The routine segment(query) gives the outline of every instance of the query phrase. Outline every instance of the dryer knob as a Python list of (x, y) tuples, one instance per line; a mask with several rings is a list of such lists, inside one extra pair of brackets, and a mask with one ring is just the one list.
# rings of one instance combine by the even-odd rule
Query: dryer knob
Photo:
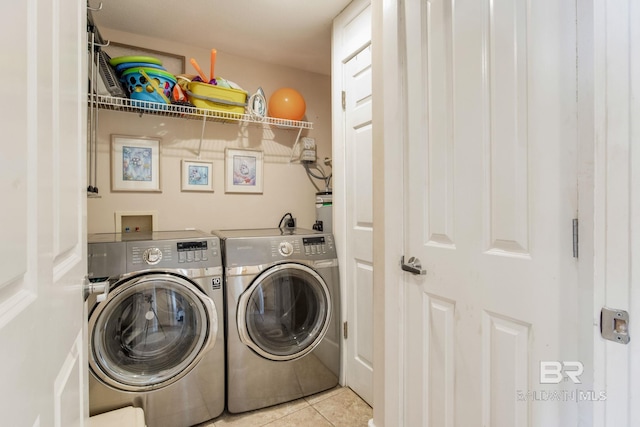
[(291, 243), (287, 242), (281, 242), (279, 246), (279, 251), (282, 256), (288, 256), (292, 255), (293, 251), (293, 247)]
[(162, 258), (162, 251), (158, 248), (153, 247), (155, 248), (149, 248), (145, 250), (143, 254), (143, 258), (146, 263), (150, 265), (154, 265), (158, 263), (159, 263)]

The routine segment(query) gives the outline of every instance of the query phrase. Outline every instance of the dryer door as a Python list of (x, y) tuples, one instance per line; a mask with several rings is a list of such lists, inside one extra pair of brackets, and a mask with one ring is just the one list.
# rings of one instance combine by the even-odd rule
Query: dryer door
[(304, 265), (293, 263), (286, 263), (269, 268), (259, 275), (239, 298), (237, 317), (238, 332), (242, 342), (267, 359), (281, 361), (292, 360), (303, 356), (315, 348), (325, 335), (332, 315), (332, 306), (330, 294), (326, 283), (316, 271)]
[(166, 273), (151, 273), (127, 278), (115, 285), (105, 301), (96, 306), (89, 318), (90, 367), (93, 373), (104, 383), (119, 390), (140, 392), (157, 389), (173, 383), (188, 373), (214, 344), (218, 329), (216, 308), (212, 300), (195, 285), (184, 277)]

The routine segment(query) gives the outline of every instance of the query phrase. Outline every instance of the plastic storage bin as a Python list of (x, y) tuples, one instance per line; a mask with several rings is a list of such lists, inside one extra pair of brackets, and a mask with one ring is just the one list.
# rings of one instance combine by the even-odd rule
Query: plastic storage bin
[(141, 67), (136, 67), (128, 69), (122, 73), (121, 80), (125, 85), (129, 92), (129, 97), (134, 100), (145, 101), (160, 103), (167, 103), (153, 86), (139, 71), (142, 68), (149, 77), (155, 81), (166, 97), (170, 99), (172, 90), (177, 80), (173, 75), (165, 71), (158, 69)]
[(240, 114), (244, 115), (247, 97), (247, 92), (241, 90), (230, 88), (225, 88), (205, 83), (192, 81), (188, 83), (187, 95), (190, 102), (198, 108), (214, 110)]

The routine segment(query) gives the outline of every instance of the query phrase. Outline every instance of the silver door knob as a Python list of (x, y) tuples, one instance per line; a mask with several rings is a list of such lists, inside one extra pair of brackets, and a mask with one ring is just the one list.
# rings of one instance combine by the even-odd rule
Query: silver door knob
[(401, 266), (402, 270), (409, 272), (416, 275), (426, 275), (426, 270), (422, 270), (421, 262), (418, 258), (414, 257), (410, 257), (406, 264), (405, 259), (402, 255), (401, 262)]

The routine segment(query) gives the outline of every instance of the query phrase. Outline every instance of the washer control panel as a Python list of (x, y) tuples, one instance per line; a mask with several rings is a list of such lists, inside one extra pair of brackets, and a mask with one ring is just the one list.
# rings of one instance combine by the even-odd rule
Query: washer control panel
[(208, 241), (196, 241), (194, 242), (177, 242), (178, 262), (181, 263), (188, 263), (208, 260)]
[(162, 252), (159, 248), (155, 247), (154, 247), (146, 249), (143, 253), (143, 259), (147, 264), (152, 265), (158, 264), (162, 259)]
[(153, 266), (157, 268), (203, 268), (221, 265), (219, 239), (180, 240), (154, 241), (129, 242), (128, 255), (129, 258), (128, 263), (132, 265), (131, 271), (136, 270), (133, 267), (141, 265)]

